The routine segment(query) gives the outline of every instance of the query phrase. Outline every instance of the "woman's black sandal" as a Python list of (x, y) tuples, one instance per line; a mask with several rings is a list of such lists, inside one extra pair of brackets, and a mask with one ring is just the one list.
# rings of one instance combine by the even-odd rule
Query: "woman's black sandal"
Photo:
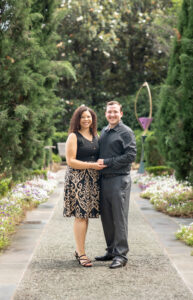
[(77, 257), (78, 260), (80, 265), (84, 267), (92, 267), (92, 265), (91, 261), (87, 258), (81, 258), (87, 255), (84, 254), (82, 255)]
[(79, 259), (78, 260), (79, 257), (77, 251), (75, 251), (75, 257), (78, 261)]

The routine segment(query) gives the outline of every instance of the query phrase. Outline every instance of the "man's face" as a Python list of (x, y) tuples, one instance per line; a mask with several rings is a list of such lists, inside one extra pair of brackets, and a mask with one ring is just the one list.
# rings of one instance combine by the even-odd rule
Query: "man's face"
[(120, 111), (120, 106), (118, 104), (115, 104), (107, 106), (105, 114), (106, 118), (109, 123), (110, 127), (115, 127), (120, 121), (123, 115), (123, 112)]

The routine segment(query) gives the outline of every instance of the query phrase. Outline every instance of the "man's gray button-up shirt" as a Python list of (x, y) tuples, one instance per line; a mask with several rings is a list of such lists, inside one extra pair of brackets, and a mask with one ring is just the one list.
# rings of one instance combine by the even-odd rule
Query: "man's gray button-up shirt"
[(122, 175), (130, 173), (131, 163), (135, 160), (136, 154), (136, 143), (134, 134), (132, 130), (121, 121), (114, 128), (110, 129), (108, 126), (103, 129), (99, 140), (100, 150), (99, 158), (104, 159), (104, 164), (108, 166), (100, 172), (103, 174), (117, 174)]

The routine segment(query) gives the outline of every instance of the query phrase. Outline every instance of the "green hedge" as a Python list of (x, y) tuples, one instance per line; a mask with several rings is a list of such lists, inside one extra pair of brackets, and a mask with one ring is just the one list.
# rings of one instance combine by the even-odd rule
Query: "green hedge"
[(154, 131), (151, 132), (148, 132), (147, 138), (146, 138), (144, 147), (144, 151), (145, 165), (146, 167), (155, 166), (161, 166), (165, 164), (163, 157), (160, 152), (158, 145), (158, 141), (157, 136), (156, 137)]
[[(162, 156), (160, 153), (158, 146), (157, 138), (154, 133), (153, 131), (148, 131), (146, 134), (147, 136), (145, 140), (144, 147), (144, 155), (145, 165), (146, 167), (153, 166), (159, 166), (164, 164), (164, 161)], [(137, 148), (136, 163), (140, 163), (142, 144), (142, 136), (143, 132), (140, 130), (136, 130), (134, 131), (136, 138), (136, 144)]]
[(147, 172), (156, 176), (163, 175), (172, 175), (174, 171), (174, 170), (167, 166), (154, 166), (150, 167), (146, 167), (145, 169)]

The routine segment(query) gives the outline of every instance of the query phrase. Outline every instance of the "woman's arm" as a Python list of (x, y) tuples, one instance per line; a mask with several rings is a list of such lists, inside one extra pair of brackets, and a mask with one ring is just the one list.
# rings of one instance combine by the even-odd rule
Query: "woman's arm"
[(97, 162), (84, 162), (76, 159), (77, 149), (77, 137), (75, 133), (71, 133), (68, 138), (66, 144), (66, 157), (67, 165), (75, 169), (92, 169), (101, 170), (106, 166), (102, 166)]

